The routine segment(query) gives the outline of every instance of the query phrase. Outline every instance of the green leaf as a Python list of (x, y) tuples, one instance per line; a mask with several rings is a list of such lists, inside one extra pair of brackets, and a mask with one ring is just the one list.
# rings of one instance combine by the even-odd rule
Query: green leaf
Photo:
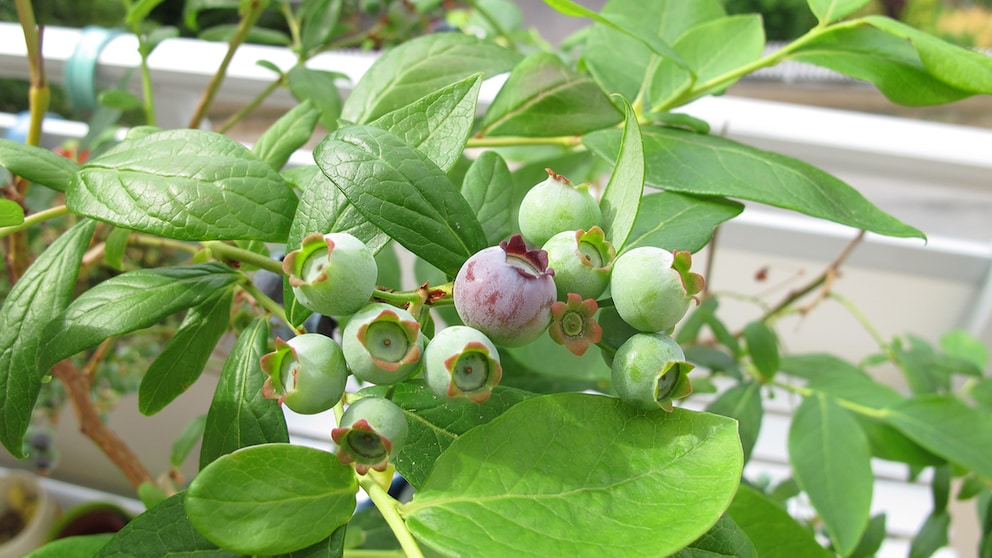
[(883, 513), (873, 516), (870, 520), (861, 540), (849, 556), (851, 558), (871, 558), (875, 557), (886, 537), (886, 515)]
[(390, 50), (378, 58), (355, 86), (345, 102), (342, 112), (342, 119), (357, 123), (367, 123), (386, 113), (404, 106), (443, 87), (481, 72), (487, 78), (510, 70), (522, 57), (514, 51), (466, 34), (456, 33), (438, 33), (409, 40)]
[(576, 356), (565, 347), (553, 341), (549, 335), (543, 335), (533, 342), (517, 347), (500, 347), (501, 354), (511, 355), (530, 370), (532, 374), (552, 378), (599, 382), (605, 387), (609, 383), (611, 376), (610, 369), (603, 360), (599, 350), (591, 346), (582, 356)]
[(219, 549), (194, 529), (186, 515), (184, 505), (185, 493), (180, 492), (138, 516), (126, 525), (96, 554), (94, 558), (178, 558), (192, 556), (199, 558), (242, 558), (242, 554), (226, 550)]
[(495, 388), (490, 399), (480, 405), (464, 399), (454, 399), (436, 396), (425, 384), (404, 382), (391, 386), (378, 386), (362, 390), (362, 394), (383, 396), (393, 387), (393, 401), (403, 408), (410, 428), (407, 442), (393, 461), (399, 473), (415, 488), (421, 488), (429, 477), (439, 456), (459, 437), (475, 427), (489, 422), (513, 406), (530, 397), (528, 393), (515, 389), (499, 386)]
[(805, 398), (793, 417), (788, 439), (789, 456), (797, 481), (815, 508), (827, 531), (834, 546), (841, 555), (849, 554), (859, 542), (869, 520), (874, 477), (871, 467), (868, 440), (858, 423), (847, 411), (822, 394)]
[(808, 0), (808, 4), (810, 9), (820, 22), (822, 24), (832, 23), (845, 17), (856, 11), (869, 2), (869, 0)]
[(909, 554), (909, 558), (926, 558), (930, 557), (941, 548), (949, 544), (949, 533), (951, 518), (947, 511), (941, 511), (929, 515), (912, 540)]
[(716, 226), (737, 216), (743, 211), (744, 205), (738, 202), (718, 197), (699, 197), (669, 192), (654, 192), (646, 195), (642, 198), (634, 224), (625, 246), (627, 250), (641, 246), (657, 246), (672, 250), (698, 252), (711, 240)]
[[(284, 32), (273, 29), (255, 26), (250, 29), (245, 39), (245, 42), (267, 45), (282, 46), (290, 46), (291, 42), (291, 38)], [(213, 26), (198, 33), (197, 38), (206, 41), (212, 41), (230, 43), (233, 38), (238, 34), (240, 25), (232, 23), (230, 24), (222, 24)]]
[(900, 39), (908, 41), (916, 51), (923, 65), (931, 76), (950, 86), (976, 94), (981, 93), (988, 94), (992, 93), (992, 59), (985, 54), (957, 46), (898, 21), (882, 16), (869, 16), (863, 19), (871, 25)]
[(52, 320), (45, 329), (47, 340), (41, 350), (41, 368), (46, 370), (55, 363), (82, 350), (96, 346), (107, 338), (149, 327), (176, 312), (199, 305), (239, 280), (240, 274), (220, 263), (207, 263), (171, 268), (143, 269), (115, 276), (95, 286), (78, 297), (59, 318)]
[(687, 547), (672, 555), (671, 558), (757, 558), (757, 553), (753, 544), (744, 532), (727, 514), (721, 516), (717, 523), (702, 536)]
[(204, 431), (207, 415), (203, 414), (198, 416), (188, 423), (173, 443), (170, 461), (171, 466), (176, 469), (182, 466), (189, 454), (201, 439)]
[[(855, 78), (871, 82), (892, 102), (908, 106), (922, 106), (949, 103), (976, 94), (972, 87), (954, 82), (947, 82), (934, 75), (923, 64), (913, 44), (904, 39), (868, 25), (833, 28), (799, 47), (789, 55), (787, 59), (818, 65)], [(958, 66), (956, 62), (949, 60), (947, 66)]]
[[(799, 212), (888, 236), (925, 238), (922, 232), (901, 222), (880, 210), (849, 185), (821, 170), (801, 161), (779, 154), (754, 148), (722, 137), (698, 134), (667, 128), (642, 129), (647, 171), (645, 184), (659, 189), (708, 196), (724, 196), (755, 201)], [(613, 159), (620, 145), (619, 131), (606, 129), (583, 137), (583, 143), (603, 158)]]
[(97, 224), (89, 220), (82, 220), (57, 238), (28, 268), (19, 280), (12, 287), (0, 308), (0, 440), (9, 453), (18, 458), (25, 457), (22, 442), (41, 388), (43, 374), (47, 369), (40, 365), (41, 348), (46, 338), (45, 327), (56, 318), (70, 302), (78, 274), (80, 263)]
[(972, 408), (953, 396), (932, 394), (916, 396), (885, 409), (885, 417), (889, 423), (908, 437), (932, 452), (988, 478), (992, 478), (992, 413), (986, 410)]
[(258, 316), (239, 336), (224, 365), (207, 415), (198, 465), (202, 469), (219, 457), (245, 447), (267, 443), (289, 442), (289, 437), (283, 413), (276, 400), (263, 398), (262, 391), (265, 376), (261, 369), (259, 360), (268, 350), (269, 329), (267, 319)]
[(18, 225), (24, 222), (24, 210), (22, 206), (16, 202), (6, 199), (0, 199), (0, 227)]
[[(637, 99), (643, 84), (647, 83), (659, 59), (643, 42), (623, 32), (601, 23), (596, 23), (590, 28), (583, 55), (583, 61), (602, 88), (608, 93), (617, 93), (628, 99)], [(689, 2), (682, 0), (655, 0), (649, 10), (645, 10), (643, 0), (611, 0), (605, 4), (601, 12), (604, 17), (613, 17), (637, 14), (637, 18), (628, 20), (629, 25), (642, 34), (655, 36), (670, 44), (691, 27), (702, 22), (726, 16), (720, 0), (696, 0)]]
[(75, 213), (85, 215), (123, 227), (182, 240), (237, 239), (284, 242), (298, 200), (280, 175), (269, 165), (258, 159), (240, 144), (219, 134), (198, 130), (172, 130), (149, 134), (137, 139), (127, 139), (85, 164), (67, 191), (65, 204)]
[(383, 129), (402, 139), (405, 143), (422, 151), (444, 172), (451, 170), (463, 152), (468, 138), (475, 123), (476, 107), (482, 80), (480, 74), (475, 74), (462, 80), (430, 93), (407, 105), (387, 113), (372, 121), (368, 125)]
[(732, 418), (738, 421), (739, 434), (744, 455), (744, 463), (748, 462), (758, 437), (763, 417), (763, 406), (761, 396), (761, 385), (756, 382), (737, 384), (727, 390), (705, 408), (708, 412)]
[(926, 393), (946, 392), (951, 389), (952, 375), (952, 370), (944, 364), (932, 346), (926, 341), (913, 335), (907, 335), (908, 347), (901, 339), (895, 338), (891, 344), (891, 349), (895, 362), (906, 378), (910, 388), (915, 394)]
[(79, 164), (49, 150), (40, 147), (27, 145), (0, 137), (0, 166), (4, 167), (13, 174), (33, 182), (61, 192), (65, 191), (73, 181), (79, 168)]
[(466, 174), (461, 187), (461, 193), (477, 216), (485, 234), (487, 245), (495, 245), (509, 237), (512, 232), (512, 177), (506, 163), (500, 155), (494, 151), (484, 151), (477, 159), (473, 161)]
[(336, 83), (340, 76), (332, 72), (311, 69), (306, 67), (301, 63), (290, 69), (286, 76), (287, 83), (291, 93), (300, 102), (309, 101), (313, 103), (319, 113), (319, 122), (328, 131), (336, 129), (342, 108), (342, 102)]
[(233, 290), (221, 290), (213, 297), (191, 308), (165, 346), (142, 377), (138, 392), (138, 408), (143, 415), (154, 415), (186, 391), (198, 379), (217, 343), (229, 326)]
[(627, 100), (621, 98), (626, 114), (624, 127), (620, 142), (615, 166), (600, 201), (603, 219), (603, 227), (607, 238), (614, 246), (619, 253), (624, 246), (636, 219), (643, 192), (645, 181), (645, 153), (636, 113)]
[(554, 53), (538, 52), (527, 57), (514, 68), (487, 110), (479, 131), (479, 136), (510, 136), (547, 137), (581, 135), (591, 131), (616, 125), (623, 119), (622, 115), (590, 76), (576, 72), (565, 65)]
[(871, 448), (872, 455), (885, 460), (901, 462), (922, 467), (946, 464), (946, 460), (935, 455), (907, 437), (884, 420), (862, 415), (855, 415), (860, 425), (868, 437)]
[(354, 511), (357, 479), (352, 468), (342, 464), (334, 454), (307, 447), (288, 444), (268, 444), (249, 447), (220, 457), (205, 468), (194, 478), (186, 492), (185, 509), (193, 526), (209, 540), (225, 548), (250, 555), (287, 553), (305, 548), (326, 538), (339, 526), (347, 522)]
[[(363, 216), (347, 198), (317, 167), (313, 166), (308, 169), (309, 178), (301, 177), (306, 180), (290, 231), (286, 246), (287, 253), (300, 247), (303, 238), (312, 233), (346, 232), (363, 241), (374, 254), (389, 242), (389, 237)], [(285, 310), (290, 321), (296, 325), (302, 324), (313, 312), (298, 303), (288, 280), (284, 279), (283, 297)]]
[[(723, 81), (723, 76), (757, 60), (762, 56), (765, 43), (764, 31), (760, 14), (749, 14), (712, 19), (696, 24), (679, 37), (672, 45), (682, 56), (688, 66), (688, 70), (670, 59), (662, 60), (651, 78), (649, 89), (650, 106), (672, 108), (671, 100), (677, 97), (681, 100), (680, 104), (709, 92), (722, 92), (734, 81)], [(697, 94), (690, 98), (678, 97), (691, 88), (696, 88)]]
[[(637, 411), (614, 398), (587, 394), (569, 393), (537, 397), (517, 404), (497, 418), (462, 435), (440, 456), (428, 481), (403, 510), (409, 528), (419, 538), (442, 551), (467, 556), (500, 555), (527, 556), (631, 556), (666, 555), (685, 547), (715, 524), (733, 496), (742, 467), (742, 458), (733, 420), (676, 408), (673, 413)], [(485, 537), (479, 534), (480, 525), (485, 527)]]
[(54, 540), (22, 557), (24, 558), (93, 558), (108, 542), (114, 536), (111, 532), (101, 534), (73, 536)]
[(741, 485), (732, 503), (727, 511), (733, 520), (743, 529), (754, 545), (758, 555), (762, 558), (794, 558), (800, 556), (807, 558), (829, 558), (833, 556), (817, 543), (811, 532), (798, 523), (788, 514), (784, 508), (755, 489), (745, 485)]
[(238, 10), (241, 0), (186, 0), (184, 4), (183, 14), (185, 26), (194, 31), (198, 31), (199, 27), (197, 19), (201, 11), (215, 9), (221, 9)]
[(334, 131), (314, 151), (314, 159), (325, 175), (347, 198), (365, 218), (409, 250), (453, 277), (467, 257), (487, 246), (484, 232), (471, 208), (445, 174), (421, 152), (386, 131), (367, 126), (351, 126)]
[(271, 165), (275, 170), (281, 170), (294, 152), (310, 140), (320, 115), (320, 111), (310, 99), (303, 101), (272, 124), (258, 139), (252, 148), (254, 154)]
[[(675, 61), (682, 66), (687, 66), (678, 53), (666, 43), (652, 32), (642, 32), (637, 20), (640, 18), (629, 17), (629, 13), (609, 14), (605, 9), (601, 15), (570, 0), (545, 0), (545, 3), (564, 15), (588, 18), (598, 23), (620, 32), (634, 39), (645, 46), (654, 54)], [(643, 10), (634, 13), (641, 14)]]
[(130, 92), (123, 90), (114, 89), (102, 91), (99, 95), (98, 100), (99, 104), (112, 109), (123, 111), (135, 109), (142, 106), (142, 101), (137, 96)]
[(987, 367), (989, 360), (989, 349), (981, 340), (964, 330), (956, 329), (944, 333), (939, 340), (940, 347), (947, 355), (969, 363), (979, 370), (983, 370)]
[(305, 0), (298, 10), (298, 20), (300, 24), (300, 50), (304, 53), (308, 53), (314, 49), (322, 46), (333, 37), (342, 9), (343, 0)]
[(123, 262), (129, 238), (132, 231), (128, 229), (118, 227), (114, 227), (105, 240), (104, 257), (104, 263), (110, 267), (119, 271), (123, 271), (124, 264)]
[(777, 334), (764, 322), (759, 320), (748, 323), (743, 330), (744, 337), (751, 360), (765, 382), (772, 380), (779, 369), (779, 351)]
[(797, 377), (807, 379), (806, 388), (832, 396), (840, 401), (851, 402), (870, 409), (881, 409), (897, 404), (904, 399), (897, 391), (876, 381), (861, 369), (835, 356), (828, 354), (808, 354), (804, 355), (790, 355), (781, 359), (780, 366), (782, 372)]

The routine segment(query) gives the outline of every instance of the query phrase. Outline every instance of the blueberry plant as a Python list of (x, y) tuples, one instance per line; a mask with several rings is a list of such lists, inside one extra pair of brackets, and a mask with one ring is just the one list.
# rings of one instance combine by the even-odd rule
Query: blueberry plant
[[(7, 262), (11, 286), (0, 313), (0, 442), (17, 458), (31, 452), (25, 439), (43, 383), (62, 381), (83, 415), (87, 409), (87, 377), (74, 358), (99, 359), (106, 339), (136, 335), (176, 314), (184, 316), (141, 380), (139, 410), (153, 415), (194, 384), (217, 341), (228, 332), (236, 336), (200, 430), (199, 472), (186, 485), (157, 484), (121, 441), (95, 424), (88, 431), (140, 492), (149, 508), (117, 534), (52, 543), (36, 556), (253, 556), (871, 556), (885, 535), (885, 516), (872, 517), (873, 457), (906, 464), (912, 476), (929, 469), (934, 508), (913, 543), (914, 556), (927, 556), (947, 542), (951, 478), (986, 518), (981, 556), (992, 556), (992, 380), (982, 374), (988, 354), (966, 335), (949, 334), (937, 348), (917, 339), (882, 341), (880, 356), (855, 365), (830, 354), (782, 355), (774, 327), (806, 294), (831, 285), (822, 278), (735, 332), (723, 323), (694, 254), (711, 242), (714, 228), (740, 214), (747, 199), (883, 235), (924, 238), (923, 232), (882, 211), (841, 180), (800, 161), (723, 138), (679, 108), (702, 96), (718, 94), (752, 71), (789, 60), (814, 63), (873, 83), (892, 101), (910, 105), (945, 103), (992, 91), (992, 61), (883, 17), (849, 18), (866, 0), (808, 0), (818, 24), (782, 49), (766, 55), (761, 19), (751, 15), (727, 16), (718, 0), (610, 0), (598, 14), (568, 0), (545, 0), (563, 15), (586, 18), (590, 26), (558, 52), (518, 29), (512, 3), (468, 2), (481, 36), (455, 31), (414, 38), (384, 52), (339, 104), (333, 87), (296, 87), (299, 103), (248, 148), (214, 131), (137, 126), (81, 163), (31, 145), (0, 140), (0, 163), (13, 176), (0, 230), (10, 250), (40, 226), (61, 220), (64, 231), (23, 270)], [(775, 486), (742, 474), (761, 426), (765, 393), (793, 392), (798, 402), (788, 439), (792, 478)], [(302, 62), (333, 38), (341, 1), (305, 0), (296, 8), (280, 2)], [(136, 249), (165, 245), (190, 255), (173, 265), (132, 266), (83, 289), (83, 273)], [(301, 413), (329, 412), (326, 450), (290, 444), (282, 405)], [(885, 360), (904, 370), (910, 390), (901, 392), (874, 381), (866, 370)], [(319, 121), (327, 130), (308, 165), (287, 168), (288, 156), (309, 141)], [(27, 188), (53, 192), (51, 208), (25, 213), (21, 201)], [(35, 71), (39, 39), (27, 2), (18, 1)], [(814, 518), (790, 518), (782, 502), (799, 494), (815, 511)], [(250, 29), (268, 1), (241, 1), (242, 29)], [(684, 407), (693, 386), (716, 394), (704, 412)], [(397, 474), (415, 489), (412, 499), (400, 501), (386, 489)], [(506, 76), (490, 103), (478, 103), (482, 82), (501, 74)], [(314, 315), (336, 319), (341, 331), (307, 332)], [(400, 250), (410, 256), (414, 285), (404, 285), (396, 261)], [(136, 28), (155, 1), (129, 3)], [(355, 512), (359, 488), (374, 505)], [(43, 77), (34, 98), (44, 109)]]

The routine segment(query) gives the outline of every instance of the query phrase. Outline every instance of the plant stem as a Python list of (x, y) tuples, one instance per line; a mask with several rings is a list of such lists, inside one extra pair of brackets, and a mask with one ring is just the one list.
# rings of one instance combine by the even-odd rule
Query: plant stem
[[(881, 409), (870, 407), (839, 398), (834, 398), (839, 405), (853, 412), (869, 417), (883, 419), (887, 417), (890, 412), (886, 409)], [(821, 392), (808, 388), (778, 381), (774, 380), (768, 384), (805, 397), (813, 395)]]
[(141, 246), (156, 247), (164, 247), (176, 249), (195, 254), (199, 251), (199, 248), (193, 244), (177, 240), (155, 236), (150, 234), (134, 232), (128, 238), (128, 243), (133, 243)]
[(202, 243), (204, 247), (210, 251), (216, 258), (237, 261), (270, 271), (279, 275), (283, 275), (283, 271), (281, 262), (264, 255), (230, 245), (220, 241), (207, 241)]
[(867, 318), (850, 299), (836, 293), (832, 292), (826, 295), (837, 301), (848, 310), (876, 342), (883, 351), (890, 355), (890, 358), (895, 359), (890, 346), (885, 340), (879, 331), (869, 322)]
[(297, 330), (289, 320), (282, 306), (260, 291), (249, 279), (240, 285), (260, 306), (270, 313), (274, 315), (290, 327), (290, 330)]
[(228, 50), (226, 54), (203, 94), (189, 123), (188, 128), (198, 129), (226, 75), (227, 69), (237, 49), (244, 42), (263, 11), (265, 2), (253, 0), (247, 12), (242, 18), (234, 35), (230, 41)]
[(25, 230), (34, 225), (48, 220), (66, 215), (70, 213), (66, 206), (63, 205), (54, 207), (26, 216), (24, 221), (17, 225), (12, 225), (5, 227), (0, 227), (0, 238)]
[(418, 544), (407, 527), (399, 511), (400, 503), (389, 495), (371, 475), (358, 475), (359, 483), (376, 506), (399, 542), (407, 557), (412, 558), (424, 558)]
[(401, 550), (383, 550), (361, 549), (344, 549), (344, 558), (405, 558), (406, 554)]
[(53, 375), (61, 381), (69, 397), (70, 402), (80, 424), (80, 431), (96, 443), (107, 457), (120, 469), (136, 491), (143, 482), (154, 482), (152, 476), (136, 455), (117, 434), (110, 429), (101, 419), (93, 401), (89, 379), (66, 359), (55, 365), (52, 370)]
[(577, 136), (565, 136), (541, 138), (539, 137), (517, 137), (510, 136), (506, 137), (469, 138), (466, 147), (472, 148), (493, 147), (531, 146), (538, 145), (557, 145), (565, 147), (575, 147), (581, 143), (581, 138)]
[(259, 106), (270, 95), (282, 84), (282, 75), (268, 85), (254, 98), (226, 120), (215, 130), (219, 133), (225, 133), (237, 123), (244, 118)]

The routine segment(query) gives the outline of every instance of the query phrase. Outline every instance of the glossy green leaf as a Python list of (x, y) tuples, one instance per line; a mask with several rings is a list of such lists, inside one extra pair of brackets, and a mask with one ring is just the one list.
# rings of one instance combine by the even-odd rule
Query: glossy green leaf
[(501, 353), (511, 355), (530, 370), (532, 374), (547, 377), (608, 383), (611, 377), (610, 370), (603, 360), (597, 347), (592, 346), (581, 356), (576, 356), (563, 346), (553, 341), (549, 335), (543, 335), (533, 342), (517, 347), (504, 347), (500, 349)]
[(817, 511), (834, 546), (841, 555), (847, 555), (858, 544), (869, 520), (874, 477), (871, 467), (868, 440), (858, 423), (847, 411), (825, 396), (817, 395), (805, 398), (793, 416), (788, 438), (789, 456), (797, 481)]
[(258, 360), (268, 352), (269, 336), (268, 321), (263, 317), (258, 317), (240, 334), (224, 365), (207, 415), (199, 459), (199, 468), (203, 468), (221, 456), (245, 447), (267, 443), (289, 442), (289, 437), (283, 413), (276, 400), (263, 398), (262, 389), (265, 377)]
[(511, 201), (513, 188), (512, 177), (506, 163), (500, 155), (494, 151), (484, 151), (470, 166), (464, 178), (461, 188), (461, 193), (477, 216), (485, 234), (487, 245), (495, 245), (509, 237), (512, 232), (512, 205)]
[(992, 94), (992, 60), (985, 54), (957, 46), (898, 21), (882, 16), (869, 16), (863, 19), (874, 27), (910, 43), (917, 52), (922, 63), (930, 75), (951, 86), (975, 93)]
[(603, 226), (607, 239), (611, 242), (618, 252), (622, 250), (634, 225), (643, 193), (645, 181), (645, 154), (636, 113), (624, 98), (623, 103), (626, 113), (624, 126), (614, 168), (600, 201), (603, 220)]
[[(671, 554), (695, 540), (715, 524), (735, 493), (742, 467), (742, 455), (732, 419), (675, 408), (674, 413), (637, 411), (614, 398), (588, 394), (568, 393), (533, 398), (515, 405), (497, 418), (462, 435), (440, 456), (430, 477), (403, 511), (414, 535), (442, 551), (467, 556), (498, 555), (529, 556), (639, 556)], [(485, 526), (486, 536), (479, 536), (479, 525)], [(576, 451), (594, 447), (597, 451)]]
[(258, 139), (252, 148), (254, 154), (271, 165), (275, 170), (281, 170), (294, 152), (309, 141), (313, 133), (321, 113), (315, 104), (308, 99), (303, 101), (273, 123)]
[[(347, 198), (317, 167), (308, 167), (307, 177), (300, 176), (305, 182), (286, 246), (286, 252), (298, 249), (304, 237), (312, 233), (346, 232), (361, 240), (376, 254), (389, 241), (389, 237), (363, 216)], [(284, 279), (283, 300), (287, 315), (292, 324), (300, 325), (313, 312), (297, 302), (288, 281)]]
[(932, 394), (915, 396), (885, 410), (885, 417), (889, 423), (908, 437), (932, 452), (988, 478), (992, 478), (992, 412), (982, 409), (972, 408), (953, 396)]
[(886, 514), (883, 513), (873, 516), (870, 520), (861, 540), (855, 548), (849, 555), (849, 558), (871, 558), (875, 557), (887, 535), (886, 528)]
[(79, 168), (79, 164), (49, 150), (40, 147), (27, 145), (0, 137), (0, 166), (6, 168), (10, 173), (24, 178), (30, 181), (61, 192), (65, 191), (73, 181)]
[(32, 263), (7, 295), (0, 310), (0, 441), (11, 455), (20, 458), (24, 457), (22, 442), (41, 388), (43, 373), (48, 370), (39, 363), (42, 347), (46, 339), (45, 329), (49, 322), (57, 318), (71, 300), (81, 260), (89, 245), (97, 223), (87, 220), (83, 220), (61, 235)]
[(808, 5), (813, 13), (822, 24), (832, 23), (845, 17), (856, 11), (869, 2), (869, 0), (808, 0)]
[(863, 415), (854, 415), (868, 437), (872, 456), (891, 461), (901, 462), (921, 467), (945, 464), (946, 460), (927, 450), (896, 429), (884, 420)]
[(240, 279), (240, 274), (218, 262), (176, 267), (139, 270), (115, 276), (86, 291), (68, 306), (63, 314), (49, 323), (45, 330), (47, 340), (41, 349), (41, 366), (44, 371), (58, 361), (85, 349), (94, 347), (107, 338), (151, 326), (173, 313), (202, 304)]
[(823, 393), (842, 401), (852, 402), (867, 408), (880, 409), (897, 404), (904, 399), (896, 390), (877, 382), (861, 369), (833, 355), (816, 353), (801, 355), (790, 355), (781, 359), (780, 368), (784, 373), (807, 380), (807, 388)]
[[(638, 21), (640, 18), (627, 13), (610, 13), (605, 10), (601, 14), (593, 11), (571, 0), (545, 0), (545, 3), (564, 15), (587, 18), (620, 32), (634, 39), (648, 48), (653, 54), (673, 60), (686, 67), (686, 64), (677, 52), (651, 30), (643, 32)], [(637, 15), (643, 14), (643, 10), (638, 10)]]
[(510, 70), (522, 58), (516, 52), (470, 35), (458, 33), (438, 33), (409, 40), (390, 50), (378, 58), (355, 86), (344, 104), (342, 118), (350, 122), (361, 123), (369, 122), (386, 113), (409, 104), (420, 98), (446, 86), (480, 72), (487, 78)]
[(716, 226), (737, 216), (743, 211), (744, 205), (738, 202), (718, 197), (700, 197), (670, 192), (655, 192), (643, 196), (634, 224), (625, 246), (627, 250), (641, 246), (656, 246), (671, 250), (698, 252), (711, 240)]
[(314, 151), (314, 158), (324, 174), (345, 196), (365, 218), (409, 250), (453, 277), (467, 257), (487, 246), (484, 232), (472, 209), (443, 172), (422, 153), (386, 131), (367, 126), (350, 126), (331, 133)]
[[(593, 76), (607, 93), (617, 93), (628, 99), (637, 99), (643, 84), (648, 82), (658, 59), (650, 48), (632, 36), (601, 23), (595, 23), (589, 30), (583, 55), (583, 61)], [(645, 10), (643, 0), (611, 0), (604, 5), (601, 14), (605, 17), (638, 15), (628, 22), (641, 33), (654, 35), (670, 44), (689, 28), (699, 23), (725, 16), (720, 0), (697, 0), (690, 2), (682, 0), (655, 0), (650, 10)]]
[(140, 515), (131, 521), (120, 531), (93, 558), (176, 558), (192, 556), (207, 558), (241, 558), (242, 554), (227, 550), (222, 550), (206, 539), (194, 529), (186, 515), (184, 505), (185, 493), (180, 492)]
[(774, 331), (763, 321), (751, 321), (744, 327), (743, 334), (752, 363), (766, 382), (772, 380), (779, 369), (779, 357), (778, 338)]
[(726, 390), (705, 409), (709, 412), (738, 420), (738, 426), (745, 463), (748, 461), (758, 438), (763, 417), (763, 405), (761, 395), (761, 385), (755, 381), (736, 385)]
[(22, 557), (23, 558), (93, 558), (113, 537), (113, 533), (104, 533), (100, 534), (73, 536), (54, 540)]
[[(691, 194), (747, 199), (799, 212), (888, 236), (925, 238), (922, 233), (880, 210), (849, 185), (821, 170), (801, 161), (779, 154), (754, 148), (722, 137), (698, 134), (667, 128), (642, 129), (646, 163), (646, 186)], [(612, 159), (618, 151), (620, 143), (620, 131), (609, 130), (592, 133), (583, 138), (583, 143), (602, 157)]]
[(142, 100), (129, 91), (114, 89), (102, 91), (98, 97), (98, 103), (103, 106), (112, 109), (123, 111), (139, 108), (142, 106)]
[(721, 516), (717, 523), (702, 536), (687, 547), (672, 555), (671, 558), (757, 558), (757, 553), (753, 544), (744, 532), (727, 514)]
[(106, 239), (104, 245), (104, 263), (114, 269), (120, 271), (124, 271), (124, 258), (127, 247), (127, 243), (130, 237), (132, 231), (115, 226)]
[(298, 19), (300, 23), (300, 34), (301, 52), (307, 53), (314, 49), (322, 46), (333, 37), (341, 14), (343, 4), (342, 0), (306, 0), (301, 5), (298, 11)]
[(163, 0), (138, 0), (134, 2), (126, 4), (129, 8), (126, 13), (125, 20), (129, 27), (134, 27), (140, 25), (154, 8), (160, 4)]
[(490, 105), (480, 126), (479, 136), (512, 136), (547, 137), (579, 135), (618, 124), (624, 117), (590, 76), (578, 73), (565, 65), (557, 55), (539, 51), (527, 57), (515, 67)]
[(907, 335), (905, 341), (900, 338), (894, 339), (890, 346), (895, 363), (903, 373), (912, 392), (916, 394), (927, 393), (947, 392), (951, 389), (952, 371), (941, 362), (933, 347), (926, 341), (914, 335)]
[(412, 103), (387, 113), (368, 124), (385, 130), (424, 152), (443, 172), (448, 172), (455, 165), (462, 153), (475, 122), (477, 101), (482, 82), (481, 75), (475, 74), (424, 96)]
[(4, 199), (0, 199), (0, 227), (18, 225), (24, 222), (24, 208), (19, 204), (11, 200)]
[(784, 508), (755, 489), (742, 484), (727, 512), (752, 541), (760, 558), (795, 558), (801, 556), (805, 558), (829, 558), (834, 556), (817, 543), (811, 532), (790, 516)]
[(341, 115), (342, 105), (341, 97), (336, 84), (339, 75), (331, 72), (308, 68), (301, 64), (292, 67), (286, 75), (287, 84), (292, 95), (300, 102), (308, 101), (312, 102), (319, 112), (319, 122), (327, 130), (335, 130), (338, 126), (338, 119)]
[(153, 133), (134, 140), (128, 139), (86, 163), (66, 193), (66, 205), (75, 213), (85, 215), (123, 227), (183, 240), (238, 239), (284, 242), (298, 201), (291, 189), (274, 169), (235, 141), (216, 133), (187, 129)]
[[(868, 25), (852, 27), (847, 26), (834, 28), (803, 45), (790, 55), (789, 59), (821, 66), (849, 76), (871, 82), (892, 102), (909, 106), (920, 106), (949, 103), (976, 94), (971, 86), (954, 81), (947, 82), (934, 75), (924, 66), (919, 54), (909, 41)], [(946, 63), (951, 67), (956, 67), (959, 63), (954, 57)]]
[[(491, 421), (513, 406), (531, 396), (526, 392), (501, 386), (495, 388), (490, 399), (480, 405), (465, 399), (452, 399), (436, 396), (425, 384), (405, 382), (395, 385), (392, 398), (404, 410), (410, 430), (407, 442), (393, 461), (399, 473), (415, 488), (422, 487), (431, 473), (439, 456), (458, 438), (473, 428)], [(384, 395), (389, 388), (385, 385), (364, 389), (363, 394)]]
[[(734, 82), (723, 80), (723, 76), (761, 58), (765, 43), (764, 28), (759, 14), (747, 14), (708, 20), (693, 26), (680, 36), (672, 45), (682, 56), (688, 66), (688, 70), (670, 59), (662, 60), (651, 78), (649, 89), (650, 106), (669, 108), (680, 105), (707, 92), (721, 92)], [(691, 88), (699, 92), (690, 98), (682, 95)], [(673, 102), (677, 97), (680, 102)]]
[(138, 392), (138, 408), (143, 415), (154, 415), (186, 391), (198, 379), (217, 343), (228, 327), (230, 320), (233, 290), (222, 290), (206, 301), (190, 309), (170, 339), (142, 377)]
[(908, 558), (927, 558), (932, 556), (941, 548), (949, 544), (949, 532), (951, 524), (951, 516), (945, 511), (930, 514), (912, 539)]
[(187, 424), (173, 443), (170, 458), (170, 463), (174, 469), (181, 467), (191, 451), (199, 443), (202, 438), (206, 421), (206, 413), (196, 417)]
[(286, 444), (267, 444), (248, 447), (218, 458), (205, 468), (194, 478), (186, 492), (185, 509), (193, 526), (209, 540), (222, 547), (250, 555), (287, 553), (305, 548), (326, 538), (339, 526), (347, 522), (354, 511), (357, 479), (352, 468), (342, 464), (334, 454), (308, 447)]

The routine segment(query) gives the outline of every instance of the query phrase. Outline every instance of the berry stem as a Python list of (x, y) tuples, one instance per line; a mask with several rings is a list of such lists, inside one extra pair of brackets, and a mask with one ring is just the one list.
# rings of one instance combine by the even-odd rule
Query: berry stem
[(282, 267), (282, 263), (267, 256), (247, 250), (218, 241), (208, 241), (203, 243), (204, 247), (211, 252), (214, 257), (224, 260), (232, 260), (244, 263), (273, 272), (280, 276), (284, 274)]
[(400, 503), (389, 495), (383, 487), (370, 475), (358, 475), (359, 484), (377, 507), (408, 557), (413, 558), (425, 558), (412, 534), (407, 527), (399, 511)]
[(288, 318), (282, 305), (277, 303), (258, 289), (251, 281), (246, 279), (240, 286), (249, 295), (264, 309), (278, 318), (286, 324), (293, 330), (299, 332), (300, 330), (296, 328)]
[(11, 234), (19, 232), (44, 221), (69, 214), (70, 213), (66, 206), (62, 205), (44, 210), (25, 217), (24, 221), (20, 224), (0, 227), (0, 239)]

